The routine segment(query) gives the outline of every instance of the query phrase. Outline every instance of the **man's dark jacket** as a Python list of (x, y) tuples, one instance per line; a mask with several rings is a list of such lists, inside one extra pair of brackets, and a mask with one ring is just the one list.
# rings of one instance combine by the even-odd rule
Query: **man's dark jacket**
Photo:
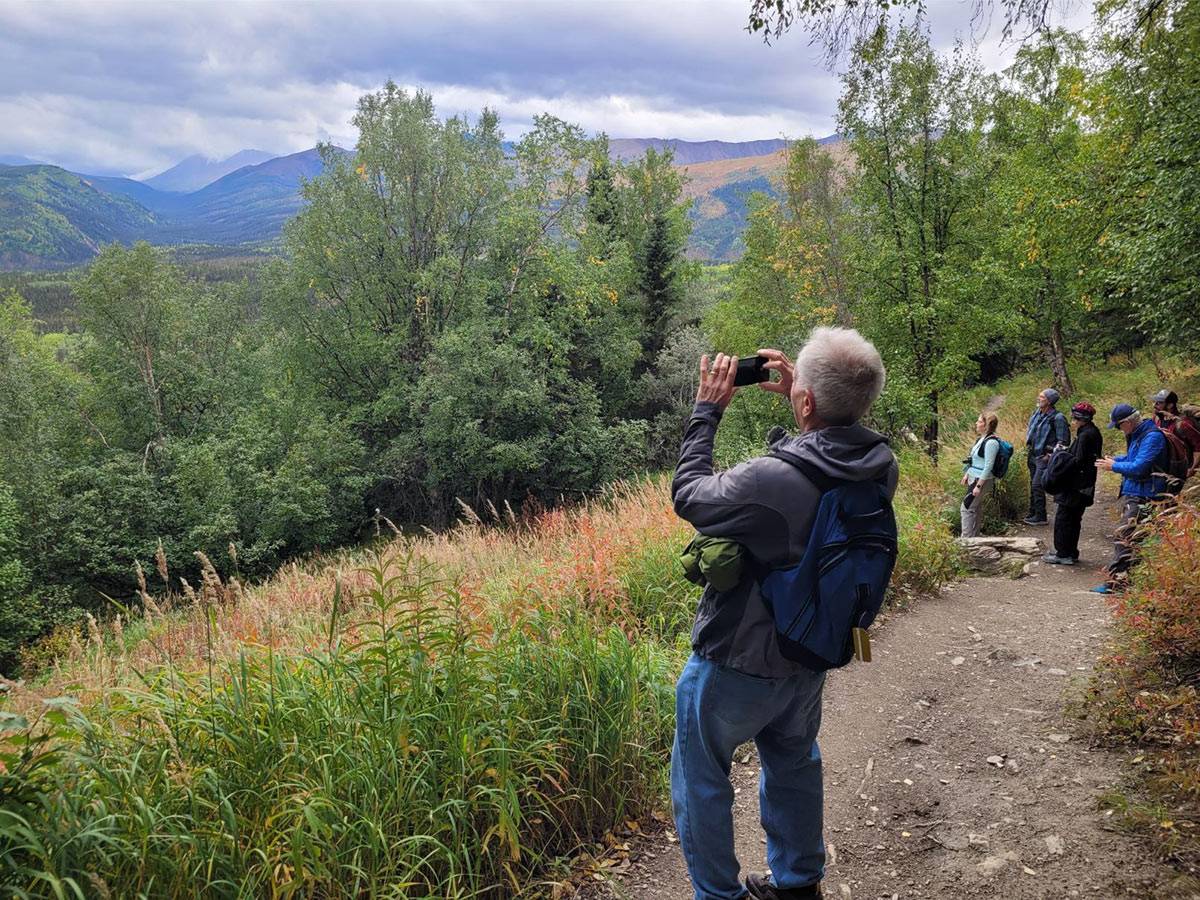
[(1083, 506), (1091, 506), (1094, 502), (1097, 473), (1095, 463), (1103, 454), (1103, 440), (1100, 430), (1090, 422), (1080, 426), (1075, 439), (1069, 447), (1069, 451), (1074, 461), (1075, 473), (1073, 489), (1056, 495), (1055, 499), (1060, 505)]
[[(798, 562), (805, 551), (821, 493), (793, 464), (768, 456), (754, 458), (722, 473), (714, 473), (712, 458), (714, 439), (722, 411), (715, 403), (697, 403), (687, 426), (672, 487), (675, 512), (704, 535), (733, 539), (744, 546), (757, 565), (774, 569)], [(762, 598), (757, 579), (748, 575), (732, 590), (721, 593), (707, 586), (700, 602), (692, 634), (692, 646), (698, 656), (757, 677), (786, 677), (806, 670), (779, 653), (773, 619)], [(830, 477), (852, 481), (883, 479), (890, 497), (899, 479), (895, 457), (877, 433), (860, 425), (832, 426), (785, 439), (774, 446), (796, 454)]]

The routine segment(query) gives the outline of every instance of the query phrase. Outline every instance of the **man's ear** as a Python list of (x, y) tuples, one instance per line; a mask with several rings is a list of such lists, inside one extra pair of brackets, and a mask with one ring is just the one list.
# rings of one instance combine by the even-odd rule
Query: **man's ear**
[(815, 397), (810, 388), (805, 388), (802, 401), (802, 412), (806, 419), (811, 418), (816, 414)]

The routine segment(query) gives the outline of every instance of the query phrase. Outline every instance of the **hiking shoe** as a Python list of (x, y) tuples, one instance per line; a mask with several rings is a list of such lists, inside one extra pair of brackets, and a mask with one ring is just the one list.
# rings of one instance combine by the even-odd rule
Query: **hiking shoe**
[(1022, 519), (1024, 524), (1032, 526), (1044, 526), (1049, 524), (1048, 519), (1036, 519), (1031, 516)]
[(1063, 565), (1072, 566), (1077, 564), (1077, 558), (1067, 557), (1058, 557), (1057, 562), (1058, 564)]
[(1069, 564), (1071, 561), (1067, 559), (1059, 557), (1054, 553), (1049, 552), (1043, 555), (1042, 560), (1047, 563), (1052, 565), (1065, 564)]
[(819, 883), (799, 888), (785, 889), (777, 887), (765, 876), (750, 872), (745, 879), (745, 884), (750, 896), (756, 900), (822, 900), (823, 895), (820, 889)]

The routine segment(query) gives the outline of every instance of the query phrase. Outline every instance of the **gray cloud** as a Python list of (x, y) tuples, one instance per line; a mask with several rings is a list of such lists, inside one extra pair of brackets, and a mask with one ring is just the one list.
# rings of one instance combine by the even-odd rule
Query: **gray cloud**
[[(485, 104), (496, 108), (509, 135), (521, 134), (536, 113), (549, 112), (615, 136), (741, 140), (831, 132), (839, 86), (799, 33), (769, 47), (744, 30), (747, 0), (641, 2), (637, 0), (490, 0), (392, 3), (176, 2), (167, 3), (49, 2), (3, 4), (0, 15), (0, 152), (18, 153), (88, 171), (138, 173), (168, 166), (185, 154), (225, 155), (247, 146), (285, 153), (306, 148), (322, 137), (352, 141), (350, 120), (357, 97), (390, 79), (431, 90), (443, 114), (475, 113)], [(942, 43), (969, 25), (970, 7), (964, 0), (931, 0), (932, 17)], [(984, 60), (998, 64), (1005, 52), (987, 50)]]

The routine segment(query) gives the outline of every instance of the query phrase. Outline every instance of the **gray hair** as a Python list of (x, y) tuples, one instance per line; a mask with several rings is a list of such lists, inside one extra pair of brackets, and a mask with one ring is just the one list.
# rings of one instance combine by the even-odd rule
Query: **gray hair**
[(852, 424), (862, 418), (883, 390), (886, 378), (886, 370), (878, 350), (856, 330), (837, 327), (819, 327), (813, 331), (797, 356), (794, 375), (795, 384), (812, 391), (817, 414), (822, 421), (831, 424)]

